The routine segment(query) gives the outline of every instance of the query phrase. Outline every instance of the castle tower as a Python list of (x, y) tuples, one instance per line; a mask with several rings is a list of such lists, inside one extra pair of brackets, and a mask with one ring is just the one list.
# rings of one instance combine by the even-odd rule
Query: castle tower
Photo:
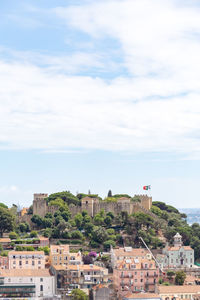
[(177, 232), (175, 236), (174, 237), (174, 247), (181, 247), (182, 245), (182, 236)]
[(44, 193), (36, 193), (38, 194), (34, 194), (33, 207), (33, 215), (38, 215), (42, 217), (44, 217), (46, 215), (47, 211), (47, 203), (45, 199), (46, 198), (48, 197), (48, 194)]

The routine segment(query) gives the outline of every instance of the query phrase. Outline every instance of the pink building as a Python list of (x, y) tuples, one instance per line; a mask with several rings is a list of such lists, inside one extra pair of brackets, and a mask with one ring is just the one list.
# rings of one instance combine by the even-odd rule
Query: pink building
[(8, 257), (4, 256), (0, 256), (0, 269), (8, 269), (9, 267), (9, 262)]
[(41, 236), (39, 238), (40, 242), (40, 246), (42, 247), (47, 246), (49, 246), (49, 238), (48, 238)]
[(143, 291), (150, 292), (155, 292), (155, 288), (159, 278), (159, 269), (157, 268), (154, 260), (138, 257), (139, 258), (126, 259), (117, 263), (117, 264), (113, 271), (113, 278), (114, 284), (119, 294), (125, 295), (123, 294), (128, 291), (133, 292), (139, 292)]

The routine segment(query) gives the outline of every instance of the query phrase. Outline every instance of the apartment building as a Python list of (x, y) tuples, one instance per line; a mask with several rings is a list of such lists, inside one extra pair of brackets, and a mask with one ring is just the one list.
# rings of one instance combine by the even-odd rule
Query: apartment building
[(51, 267), (52, 273), (56, 276), (57, 284), (57, 289), (73, 289), (77, 288), (84, 289), (89, 289), (100, 283), (107, 283), (108, 279), (108, 270), (105, 268), (100, 267), (95, 265), (68, 265), (66, 266), (56, 265)]
[(9, 269), (21, 269), (25, 270), (26, 269), (45, 269), (45, 258), (44, 251), (10, 251), (8, 254), (9, 265)]
[(51, 245), (50, 250), (49, 260), (51, 265), (78, 265), (82, 264), (82, 257), (81, 252), (75, 253), (70, 253), (69, 249), (69, 245)]
[(200, 297), (200, 286), (198, 285), (192, 285), (174, 286), (165, 286), (161, 285), (157, 287), (157, 293), (161, 296), (162, 300), (166, 300), (187, 299), (193, 299), (194, 296), (199, 295)]
[(159, 276), (159, 269), (157, 268), (154, 260), (138, 257), (139, 258), (128, 259), (122, 260), (124, 261), (119, 261), (113, 271), (113, 281), (115, 286), (120, 294), (124, 294), (125, 291), (136, 292), (155, 292), (155, 286), (158, 282)]
[(124, 247), (115, 249), (111, 248), (110, 252), (111, 254), (111, 263), (113, 268), (116, 266), (117, 262), (122, 261), (126, 259), (130, 259), (137, 258), (135, 259), (139, 258), (139, 257), (144, 259), (145, 258), (150, 259), (152, 258), (151, 255), (146, 249), (142, 248), (141, 248)]
[(32, 298), (37, 299), (40, 297), (51, 297), (55, 295), (55, 278), (50, 273), (48, 269), (34, 270), (36, 269), (30, 270), (14, 269), (16, 270), (0, 270), (0, 298), (21, 298), (28, 299)]

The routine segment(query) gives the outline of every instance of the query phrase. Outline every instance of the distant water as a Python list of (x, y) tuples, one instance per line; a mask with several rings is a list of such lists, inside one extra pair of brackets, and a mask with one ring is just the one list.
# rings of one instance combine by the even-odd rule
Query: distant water
[(191, 225), (191, 224), (195, 223), (199, 223), (200, 225), (200, 208), (181, 208), (183, 209), (179, 209), (179, 211), (186, 214), (187, 216), (187, 223)]

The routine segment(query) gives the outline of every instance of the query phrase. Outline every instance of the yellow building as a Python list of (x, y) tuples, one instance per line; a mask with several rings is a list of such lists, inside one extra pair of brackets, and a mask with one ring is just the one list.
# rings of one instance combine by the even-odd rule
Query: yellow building
[(82, 264), (82, 257), (81, 252), (75, 253), (70, 253), (69, 249), (69, 245), (51, 245), (50, 248), (50, 253), (49, 258), (50, 264), (54, 266), (59, 265), (78, 265)]
[(9, 265), (9, 269), (45, 269), (45, 258), (44, 251), (11, 251), (8, 253)]

